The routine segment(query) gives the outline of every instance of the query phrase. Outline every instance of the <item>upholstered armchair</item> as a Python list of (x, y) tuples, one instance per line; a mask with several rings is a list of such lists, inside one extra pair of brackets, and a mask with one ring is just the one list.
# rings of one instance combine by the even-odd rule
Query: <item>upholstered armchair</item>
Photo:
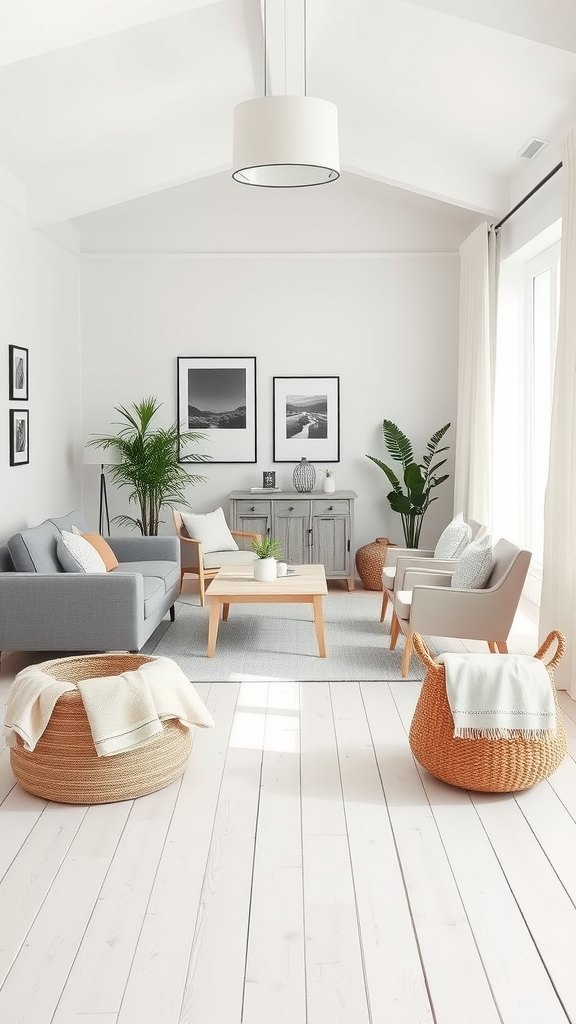
[[(186, 573), (198, 576), (200, 603), (204, 607), (206, 582), (214, 578), (223, 564), (237, 565), (242, 564), (251, 564), (256, 557), (251, 548), (252, 541), (261, 539), (259, 534), (250, 532), (230, 531), (225, 522), (221, 508), (205, 516), (188, 516), (173, 508), (173, 516), (176, 533), (180, 541), (181, 566), (180, 590)], [(185, 524), (197, 523), (199, 536), (190, 536)], [(213, 546), (219, 544), (219, 536), (223, 547), (217, 549)], [(202, 520), (206, 520), (206, 528), (201, 530)], [(209, 531), (212, 543), (206, 542)], [(216, 517), (216, 521), (210, 521), (212, 517)]]
[(504, 539), (499, 539), (492, 551), (492, 567), (485, 586), (475, 589), (468, 589), (452, 586), (453, 572), (437, 572), (408, 568), (404, 576), (403, 590), (397, 590), (394, 597), (390, 649), (394, 651), (400, 631), (405, 635), (405, 645), (402, 666), (402, 677), (408, 674), (412, 649), (412, 636), (415, 631), (422, 635), (487, 641), (491, 652), (507, 653), (507, 640), (519, 602), (531, 559), (531, 553), (518, 547)]
[[(412, 549), (401, 547), (388, 547), (382, 572), (382, 603), (380, 621), (383, 622), (389, 601), (393, 600), (395, 590), (404, 589), (404, 577), (408, 568), (412, 568), (434, 571), (451, 571), (468, 543), (482, 536), (486, 532), (486, 527), (472, 519), (466, 524), (461, 516), (457, 516), (441, 535), (434, 550), (424, 549)], [(468, 527), (468, 533), (462, 532), (460, 545), (454, 526), (458, 518), (464, 531)], [(449, 531), (452, 531), (452, 543), (450, 543)]]

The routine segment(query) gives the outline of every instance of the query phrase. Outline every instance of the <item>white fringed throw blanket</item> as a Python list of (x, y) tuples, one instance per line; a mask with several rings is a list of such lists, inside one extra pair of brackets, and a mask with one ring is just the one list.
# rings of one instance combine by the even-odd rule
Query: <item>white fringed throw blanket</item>
[(189, 680), (175, 662), (168, 658), (159, 657), (135, 670), (112, 676), (81, 680), (78, 684), (58, 682), (35, 666), (25, 669), (16, 676), (9, 693), (4, 725), (8, 745), (15, 746), (17, 734), (21, 737), (26, 750), (32, 751), (47, 726), (56, 701), (62, 693), (78, 689), (82, 698), (97, 754), (101, 756), (109, 756), (135, 749), (149, 742), (163, 730), (162, 721), (175, 718), (185, 727), (214, 727), (213, 718)]
[(454, 721), (454, 738), (514, 739), (521, 738), (532, 740), (546, 739), (556, 731), (556, 709), (551, 681), (546, 668), (540, 660), (528, 655), (498, 654), (456, 654), (450, 653), (437, 658), (445, 667), (447, 696)]

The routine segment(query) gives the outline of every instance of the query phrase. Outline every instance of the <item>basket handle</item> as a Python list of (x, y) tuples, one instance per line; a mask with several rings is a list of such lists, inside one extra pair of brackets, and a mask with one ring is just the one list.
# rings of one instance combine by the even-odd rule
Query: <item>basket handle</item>
[(557, 648), (555, 653), (551, 660), (545, 664), (547, 668), (555, 668), (561, 660), (565, 652), (566, 644), (566, 640), (564, 634), (556, 630), (552, 630), (548, 635), (543, 642), (541, 646), (534, 656), (541, 661), (555, 639), (557, 643)]
[(435, 667), (436, 663), (427, 645), (420, 634), (415, 631), (412, 636), (414, 650), (424, 666), (427, 668)]

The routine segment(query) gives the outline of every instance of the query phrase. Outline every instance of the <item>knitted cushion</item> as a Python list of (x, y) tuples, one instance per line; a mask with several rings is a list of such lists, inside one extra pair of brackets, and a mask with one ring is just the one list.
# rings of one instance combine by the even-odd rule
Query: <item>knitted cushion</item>
[(61, 537), (57, 543), (57, 553), (59, 561), (66, 572), (102, 573), (107, 571), (106, 566), (101, 556), (89, 541), (82, 536), (63, 530)]
[(459, 557), (464, 551), (471, 540), (472, 534), (471, 527), (464, 521), (462, 513), (458, 513), (445, 529), (438, 540), (434, 552), (434, 557), (440, 559), (454, 559)]
[(203, 546), (203, 553), (205, 554), (216, 551), (237, 550), (238, 546), (232, 535), (226, 522), (222, 508), (219, 508), (213, 512), (206, 514), (191, 514), (182, 512), (181, 514), (184, 525), (189, 537), (201, 542)]
[(453, 588), (466, 589), (478, 589), (484, 587), (489, 577), (493, 567), (492, 538), (490, 534), (486, 534), (482, 539), (473, 541), (469, 544), (457, 563), (450, 583)]

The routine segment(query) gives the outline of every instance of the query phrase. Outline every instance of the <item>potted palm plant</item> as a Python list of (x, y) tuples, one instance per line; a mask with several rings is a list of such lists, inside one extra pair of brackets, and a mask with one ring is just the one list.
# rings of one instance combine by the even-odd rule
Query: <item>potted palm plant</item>
[(252, 550), (256, 556), (253, 569), (254, 575), (254, 579), (259, 582), (269, 582), (277, 578), (277, 559), (281, 558), (281, 551), (280, 542), (276, 539), (266, 536), (264, 536), (257, 540), (253, 540), (251, 546)]
[[(121, 515), (114, 517), (113, 522), (138, 529), (145, 537), (158, 535), (161, 506), (175, 504), (191, 507), (186, 497), (186, 489), (189, 485), (204, 481), (205, 477), (191, 473), (179, 461), (180, 445), (203, 441), (206, 435), (194, 432), (180, 433), (176, 423), (166, 428), (152, 426), (152, 421), (162, 404), (151, 395), (127, 408), (121, 405), (114, 408), (124, 418), (117, 434), (91, 437), (87, 445), (115, 452), (117, 464), (110, 467), (112, 481), (120, 487), (130, 487), (128, 501), (138, 507), (138, 516)], [(206, 462), (210, 457), (199, 453), (187, 454), (187, 462)], [(102, 462), (107, 462), (103, 455)]]
[(402, 483), (392, 468), (376, 457), (367, 455), (386, 475), (393, 488), (387, 495), (392, 510), (400, 514), (402, 523), (406, 547), (411, 548), (418, 548), (423, 518), (431, 503), (436, 500), (438, 496), (431, 496), (431, 492), (448, 478), (449, 474), (437, 476), (437, 471), (446, 463), (447, 459), (435, 460), (440, 453), (449, 450), (449, 446), (438, 447), (451, 424), (448, 423), (435, 432), (427, 443), (426, 450), (420, 462), (415, 462), (412, 444), (404, 433), (390, 420), (384, 419), (382, 424), (385, 445), (392, 459), (402, 464)]

